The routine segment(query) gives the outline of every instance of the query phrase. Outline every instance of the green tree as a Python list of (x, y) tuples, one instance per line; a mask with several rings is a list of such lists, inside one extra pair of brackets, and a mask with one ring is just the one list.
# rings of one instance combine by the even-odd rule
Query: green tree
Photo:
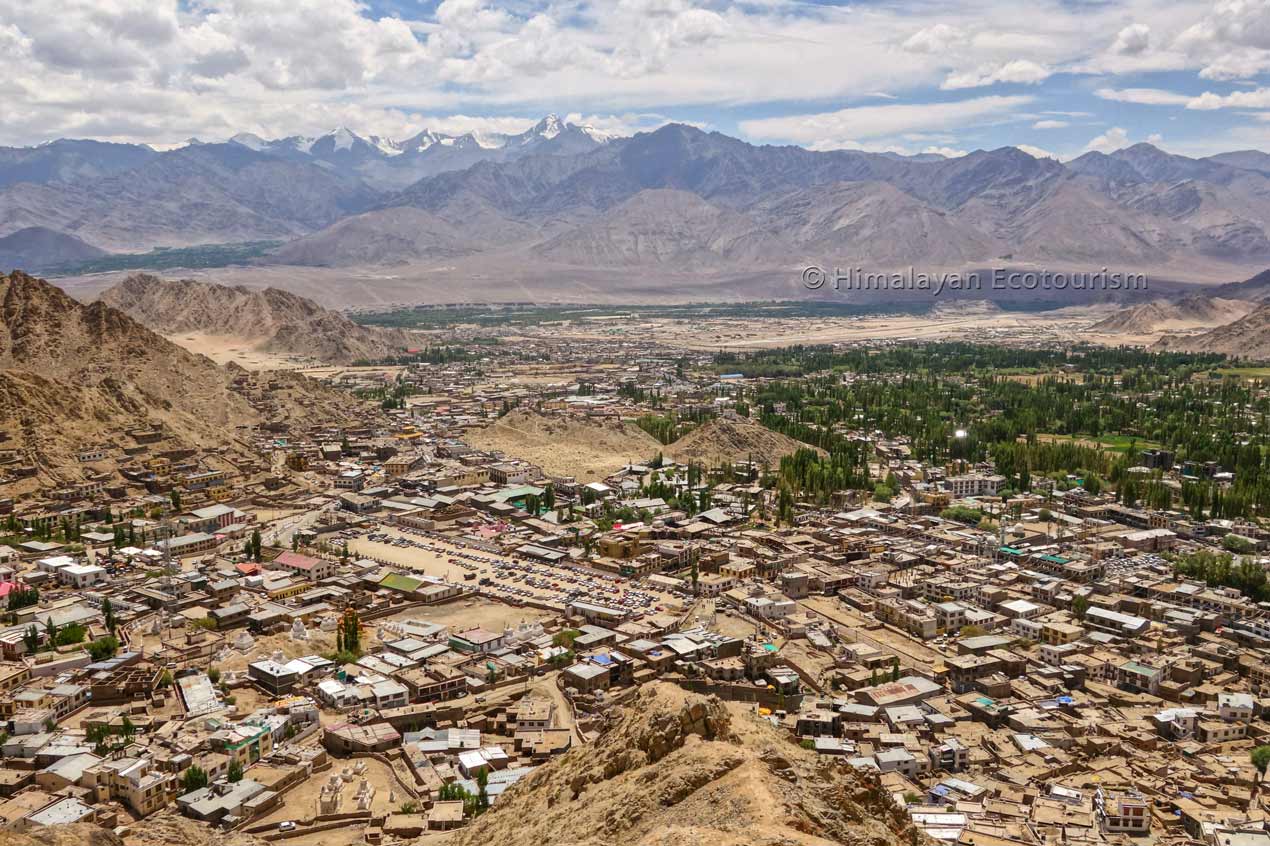
[(186, 794), (207, 787), (209, 783), (209, 777), (207, 772), (197, 765), (192, 765), (184, 772), (181, 783), (182, 787), (182, 794)]
[(1089, 601), (1084, 595), (1078, 595), (1073, 598), (1071, 606), (1072, 613), (1079, 619), (1083, 619), (1090, 605)]
[(102, 612), (105, 624), (109, 632), (113, 635), (116, 630), (116, 626), (117, 622), (114, 613), (113, 604), (109, 598), (104, 598), (102, 605)]
[(86, 647), (89, 654), (93, 661), (102, 661), (114, 657), (118, 650), (119, 646), (118, 640), (113, 636), (108, 635), (91, 642)]
[(241, 781), (243, 777), (243, 765), (237, 758), (230, 763), (227, 772), (227, 780), (231, 783), (236, 783)]
[(1251, 761), (1258, 771), (1264, 775), (1270, 763), (1270, 745), (1259, 745), (1249, 752)]
[(478, 794), (477, 813), (480, 813), (489, 808), (490, 804), (487, 787), (488, 785), (488, 774), (486, 769), (481, 769), (478, 774), (477, 781), (479, 792)]
[(53, 641), (55, 646), (66, 646), (80, 643), (84, 641), (87, 634), (87, 630), (82, 624), (76, 623), (72, 623), (56, 631)]

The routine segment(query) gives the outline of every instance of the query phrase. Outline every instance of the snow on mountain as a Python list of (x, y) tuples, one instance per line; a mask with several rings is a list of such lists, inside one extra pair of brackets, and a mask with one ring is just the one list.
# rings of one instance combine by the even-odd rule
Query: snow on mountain
[(342, 150), (351, 149), (357, 141), (362, 140), (346, 128), (341, 126), (331, 134), (334, 150)]
[(387, 156), (397, 156), (402, 154), (404, 150), (398, 143), (386, 138), (372, 135), (365, 139), (367, 142), (381, 153)]
[(465, 169), (483, 161), (504, 162), (526, 155), (571, 155), (588, 151), (608, 142), (613, 137), (591, 127), (572, 124), (552, 113), (522, 133), (506, 134), (477, 129), (460, 134), (447, 134), (428, 128), (400, 141), (377, 135), (361, 136), (345, 126), (316, 137), (293, 136), (269, 140), (250, 132), (237, 133), (229, 141), (256, 152), (299, 162), (313, 159), (329, 170), (358, 179), (377, 190), (400, 190), (420, 179), (441, 173)]
[(229, 140), (259, 152), (278, 152), (293, 151), (312, 155), (315, 148), (331, 153), (359, 150), (365, 146), (386, 157), (423, 154), (434, 146), (469, 149), (473, 147), (488, 151), (501, 150), (511, 147), (534, 147), (565, 135), (584, 137), (598, 144), (606, 143), (616, 136), (588, 126), (570, 123), (551, 113), (523, 133), (512, 135), (476, 130), (458, 135), (452, 135), (426, 129), (400, 142), (381, 136), (360, 136), (343, 125), (329, 133), (315, 137), (292, 136), (268, 141), (248, 131), (235, 135)]
[(505, 147), (508, 139), (506, 135), (495, 133), (486, 133), (479, 130), (475, 130), (467, 134), (475, 144), (483, 149), (501, 149)]
[(550, 114), (534, 127), (534, 133), (538, 136), (549, 140), (559, 135), (562, 130), (562, 123), (559, 117), (554, 114)]
[(269, 143), (259, 136), (252, 133), (245, 132), (237, 134), (230, 138), (230, 141), (258, 152), (268, 149)]
[(580, 131), (599, 144), (604, 144), (619, 136), (598, 129), (588, 124), (584, 124), (577, 127)]

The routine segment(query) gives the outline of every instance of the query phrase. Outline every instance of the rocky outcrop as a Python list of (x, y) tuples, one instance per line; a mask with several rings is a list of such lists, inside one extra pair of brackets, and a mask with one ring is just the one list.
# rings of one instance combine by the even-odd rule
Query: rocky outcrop
[(873, 777), (799, 747), (791, 738), (746, 708), (688, 692), (666, 683), (645, 686), (592, 745), (575, 749), (537, 770), (504, 794), (494, 808), (456, 835), (453, 846), (499, 843), (505, 846), (528, 846), (548, 843), (560, 846), (825, 846), (832, 844), (887, 846), (916, 843), (920, 835)]

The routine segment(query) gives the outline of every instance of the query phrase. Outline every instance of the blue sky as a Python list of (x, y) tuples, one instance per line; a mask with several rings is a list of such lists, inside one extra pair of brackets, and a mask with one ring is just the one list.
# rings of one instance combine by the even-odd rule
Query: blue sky
[(342, 124), (362, 134), (401, 139), (422, 129), (520, 131), (549, 111), (622, 134), (681, 120), (761, 143), (951, 154), (1011, 144), (1062, 159), (1148, 140), (1174, 152), (1198, 155), (1243, 148), (1270, 149), (1270, 0), (1075, 2), (842, 2), (795, 0), (522, 0), (498, 3), (475, 0), (73, 0), (53, 4), (0, 0), (0, 46), (8, 60), (0, 91), (8, 113), (0, 128), (0, 144), (34, 144), (56, 137), (91, 137), (170, 145), (192, 136), (215, 141), (246, 130), (266, 137), (322, 133)]

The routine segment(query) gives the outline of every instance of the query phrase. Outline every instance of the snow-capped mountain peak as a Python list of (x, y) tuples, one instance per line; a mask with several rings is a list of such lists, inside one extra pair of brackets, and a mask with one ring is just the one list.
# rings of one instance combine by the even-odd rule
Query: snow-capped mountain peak
[(232, 136), (229, 140), (232, 142), (258, 152), (264, 150), (271, 144), (259, 136), (249, 132), (243, 132)]
[(440, 135), (427, 128), (416, 135), (402, 142), (400, 146), (404, 152), (418, 153), (422, 152), (435, 145), (442, 142), (445, 136)]
[(478, 130), (474, 130), (467, 135), (482, 149), (498, 149), (505, 146), (507, 140), (506, 136), (495, 133), (489, 133)]
[(380, 136), (372, 135), (365, 140), (381, 153), (387, 156), (394, 156), (401, 155), (404, 151), (401, 145), (389, 139)]
[(508, 134), (477, 128), (451, 135), (428, 127), (401, 141), (378, 135), (359, 135), (345, 125), (316, 136), (293, 135), (280, 138), (264, 138), (252, 132), (239, 132), (228, 141), (262, 155), (315, 163), (328, 170), (352, 176), (379, 190), (398, 190), (424, 177), (466, 168), (482, 162), (505, 162), (526, 155), (570, 155), (587, 151), (612, 140), (614, 136), (589, 126), (570, 123), (556, 114), (549, 114), (520, 133)]
[(549, 114), (528, 130), (516, 137), (520, 145), (534, 144), (550, 140), (561, 134), (568, 126), (556, 114)]
[(594, 127), (588, 124), (576, 125), (577, 129), (590, 138), (600, 144), (604, 144), (612, 140), (617, 136), (611, 133), (605, 132)]
[(356, 142), (361, 139), (345, 127), (339, 126), (331, 135), (334, 145), (334, 150), (340, 150), (351, 149)]

